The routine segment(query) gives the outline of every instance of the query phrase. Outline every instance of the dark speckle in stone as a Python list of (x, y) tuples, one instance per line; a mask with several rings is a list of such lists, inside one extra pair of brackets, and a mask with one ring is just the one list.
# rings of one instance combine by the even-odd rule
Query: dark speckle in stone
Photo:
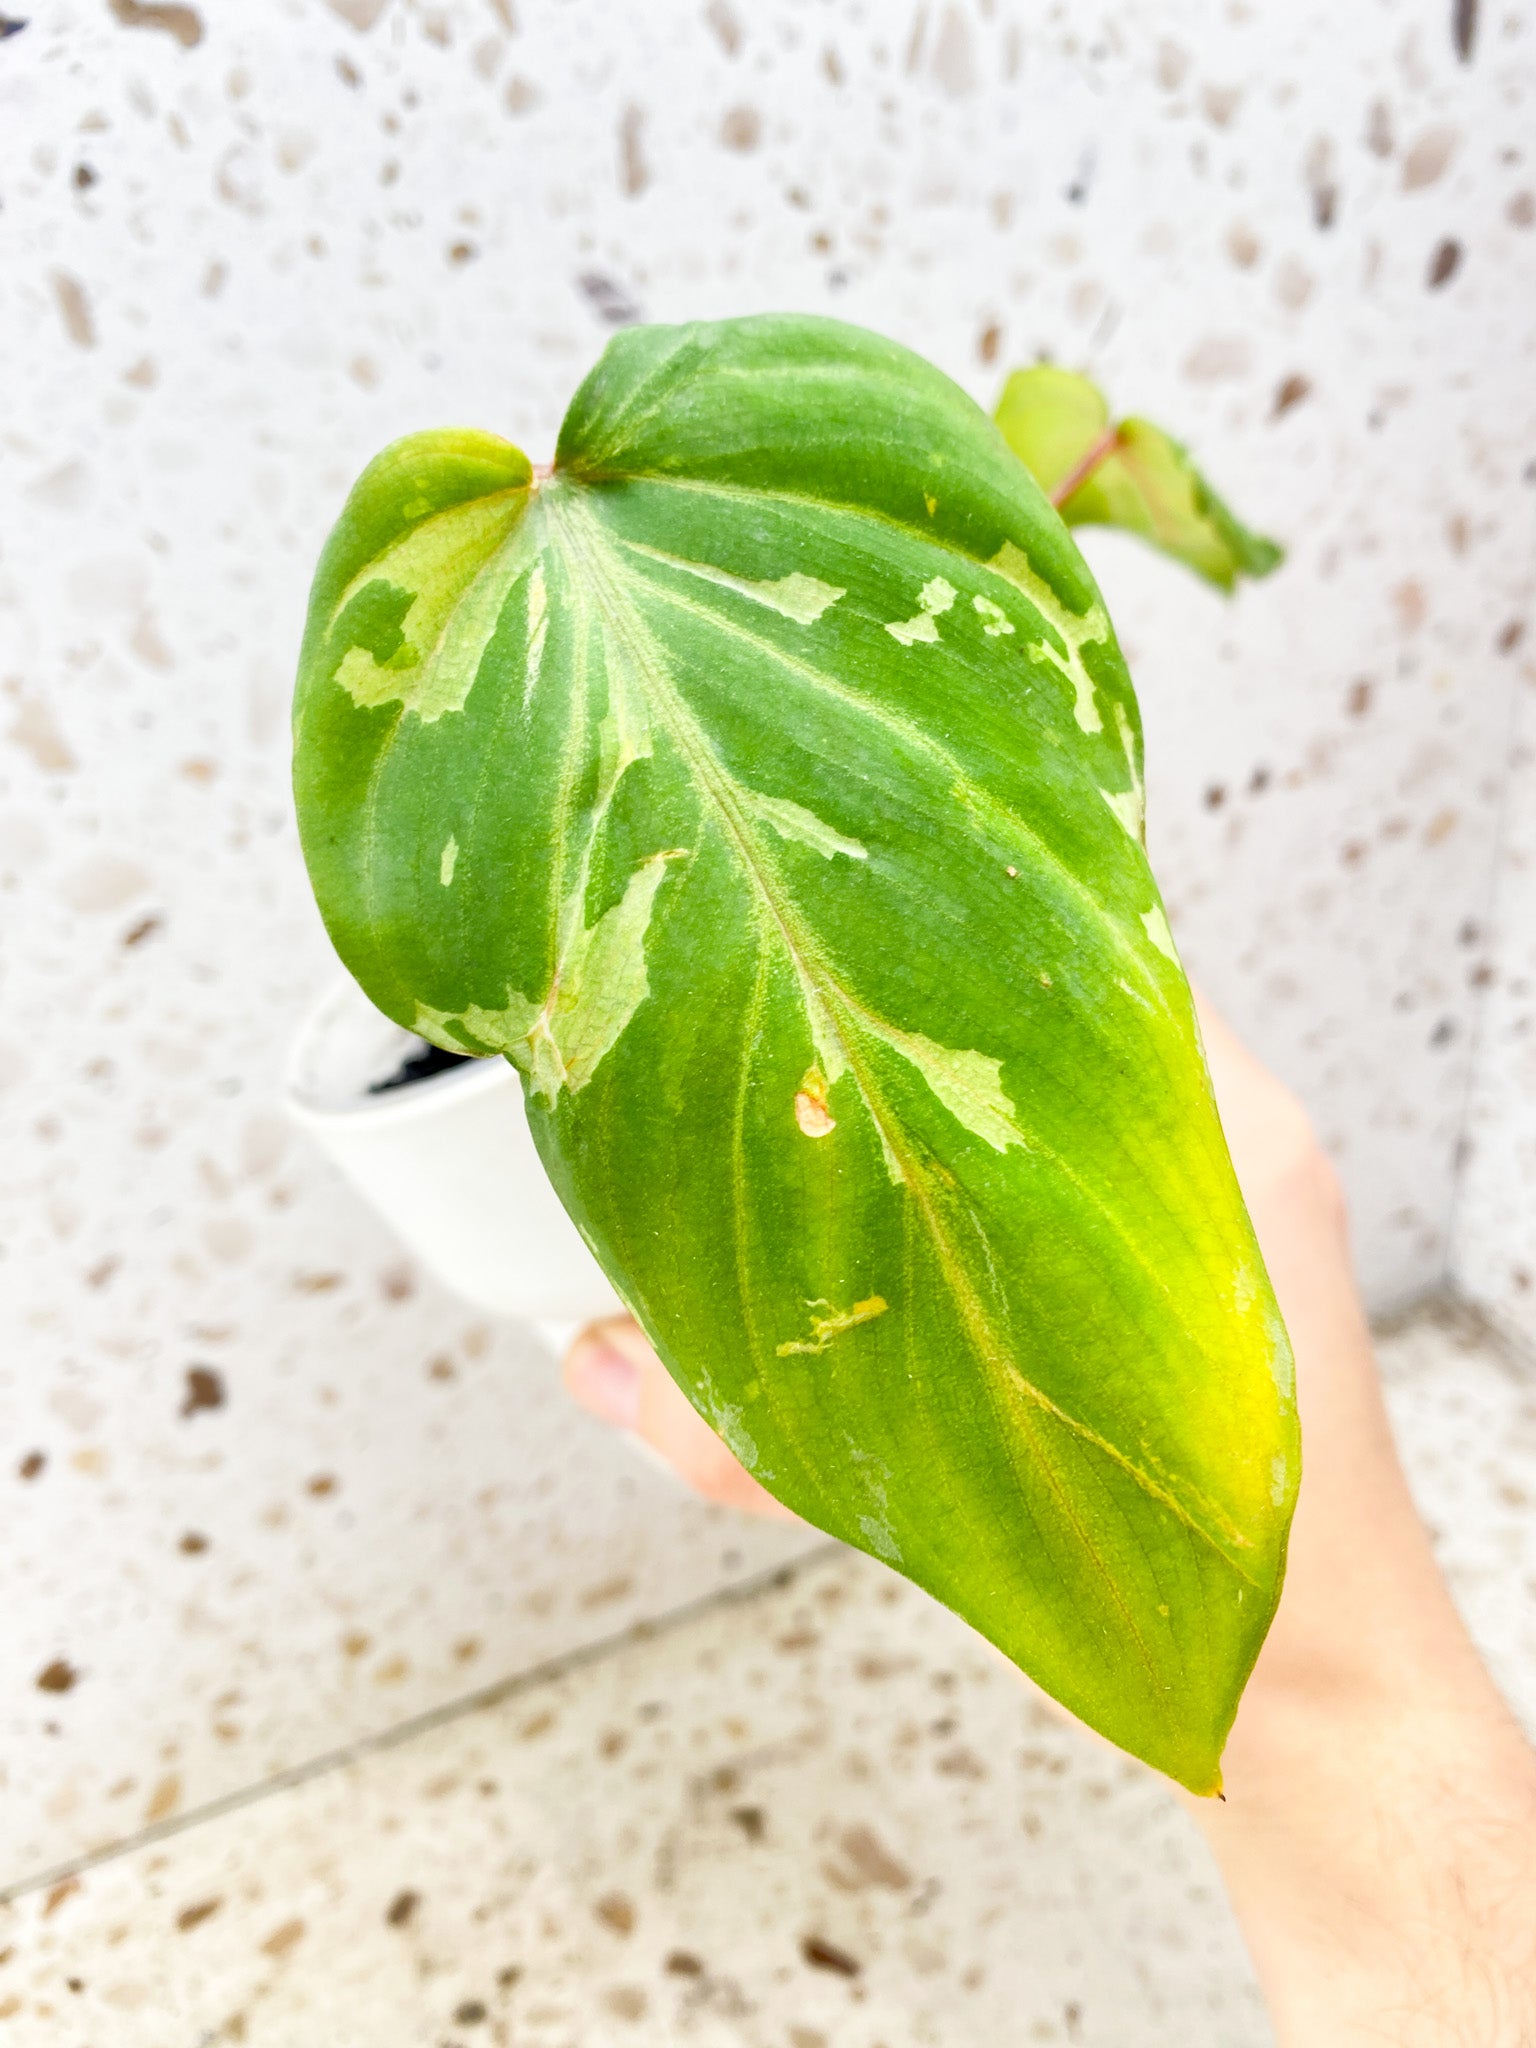
[(1461, 244), (1453, 238), (1445, 238), (1437, 246), (1432, 255), (1427, 275), (1428, 287), (1433, 290), (1442, 288), (1454, 277), (1460, 266), (1463, 252)]
[(186, 1369), (186, 1389), (179, 1411), (182, 1418), (189, 1418), (204, 1410), (215, 1410), (225, 1406), (226, 1392), (222, 1374), (214, 1368), (206, 1365), (194, 1365)]

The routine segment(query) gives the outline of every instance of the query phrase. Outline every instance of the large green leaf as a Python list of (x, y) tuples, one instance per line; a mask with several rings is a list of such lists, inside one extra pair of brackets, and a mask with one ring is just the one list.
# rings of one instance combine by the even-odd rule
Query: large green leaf
[(1107, 400), (1090, 379), (1047, 363), (1010, 374), (994, 415), (1005, 438), (1069, 525), (1102, 524), (1133, 532), (1228, 592), (1240, 575), (1263, 577), (1284, 559), (1279, 545), (1245, 528), (1206, 481), (1183, 446), (1146, 419), (1128, 418), (1112, 428)]
[(314, 588), (295, 713), (303, 846), (334, 943), (377, 1005), (444, 1046), (507, 1055), (522, 1071), (538, 1148), (568, 1210), (689, 1397), (766, 1486), (809, 1520), (892, 1564), (950, 1604), (1087, 1722), (1198, 1791), (1215, 1789), (1222, 1741), (1276, 1601), (1298, 1464), (1288, 1347), (1218, 1128), (1187, 988), (1142, 846), (1141, 738), (1135, 697), (1098, 594), (1066, 530), (980, 410), (941, 374), (896, 345), (832, 321), (775, 317), (618, 335), (571, 405), (548, 479), (489, 434), (425, 433), (390, 448), (362, 476), (327, 546)]

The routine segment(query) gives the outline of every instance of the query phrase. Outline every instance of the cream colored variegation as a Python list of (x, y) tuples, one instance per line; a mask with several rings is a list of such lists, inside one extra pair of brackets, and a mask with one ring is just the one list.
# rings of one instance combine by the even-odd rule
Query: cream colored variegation
[(1141, 742), (1134, 694), (1094, 583), (1059, 521), (983, 415), (944, 377), (894, 345), (825, 320), (767, 318), (621, 334), (572, 403), (548, 477), (491, 435), (421, 435), (388, 450), (359, 482), (318, 572), (296, 706), (296, 782), (306, 855), (334, 942), (376, 1003), (441, 1046), (510, 1059), (524, 1075), (531, 1128), (559, 1194), (688, 1395), (760, 1480), (801, 1515), (903, 1570), (970, 1619), (1079, 1715), (1198, 1791), (1215, 1789), (1222, 1741), (1278, 1593), (1297, 1463), (1288, 1348), (1216, 1124), (1186, 985), (1142, 844)]

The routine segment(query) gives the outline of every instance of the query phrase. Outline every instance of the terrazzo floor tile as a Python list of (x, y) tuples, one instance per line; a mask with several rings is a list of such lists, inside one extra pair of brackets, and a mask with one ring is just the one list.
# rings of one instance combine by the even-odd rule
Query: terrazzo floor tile
[[(755, 1571), (772, 1538), (725, 1539), (573, 1414), (528, 1337), (449, 1301), (281, 1115), (289, 1043), (338, 969), (312, 902), (293, 822), (287, 704), (313, 563), (353, 477), (394, 436), (442, 422), (477, 423), (546, 458), (568, 401), (617, 326), (795, 309), (855, 321), (917, 348), (990, 408), (1009, 369), (1041, 355), (1091, 369), (1118, 410), (1166, 420), (1245, 515), (1287, 546), (1285, 568), (1227, 599), (1120, 533), (1080, 530), (1135, 678), (1146, 727), (1152, 858), (1183, 954), (1231, 1021), (1303, 1096), (1346, 1181), (1370, 1299), (1397, 1303), (1442, 1273), (1474, 1051), (1484, 1068), (1459, 1270), (1485, 1301), (1529, 1317), (1531, 1005), (1517, 862), (1536, 857), (1508, 769), (1514, 700), (1536, 688), (1530, 457), (1536, 442), (1536, 188), (1531, 149), (1532, 8), (1386, 0), (1071, 0), (549, 0), (17, 0), (0, 21), (0, 411), (0, 1584), (0, 1887), (177, 1818)], [(1509, 886), (1489, 919), (1496, 853)]]
[[(1204, 1849), (1160, 1782), (1050, 1718), (962, 1625), (868, 1560), (829, 1551), (744, 1594), (402, 1741), (17, 1900), (0, 1918), (2, 2048), (206, 2048), (232, 2042), (259, 2048), (654, 2048), (680, 2041), (706, 2048), (992, 2048), (1047, 2041), (1115, 2048), (1257, 2048), (1269, 2037), (1242, 1951)], [(1536, 1721), (1536, 1386), (1465, 1322), (1445, 1314), (1401, 1330), (1383, 1345), (1395, 1416), (1422, 1502), (1473, 1627), (1527, 1724)]]

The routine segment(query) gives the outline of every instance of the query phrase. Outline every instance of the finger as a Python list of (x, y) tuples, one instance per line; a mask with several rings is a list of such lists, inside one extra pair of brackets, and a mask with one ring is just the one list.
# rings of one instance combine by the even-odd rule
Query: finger
[(613, 1425), (633, 1432), (686, 1482), (707, 1499), (745, 1511), (785, 1520), (797, 1519), (760, 1486), (689, 1403), (633, 1320), (624, 1316), (589, 1325), (576, 1339), (564, 1360), (563, 1375), (568, 1390), (583, 1407)]
[(1298, 1206), (1318, 1211), (1336, 1231), (1343, 1228), (1343, 1208), (1337, 1180), (1325, 1157), (1303, 1103), (1251, 1051), (1196, 987), (1193, 993), (1212, 1086), (1233, 1166), (1262, 1244), (1270, 1230), (1281, 1226)]

